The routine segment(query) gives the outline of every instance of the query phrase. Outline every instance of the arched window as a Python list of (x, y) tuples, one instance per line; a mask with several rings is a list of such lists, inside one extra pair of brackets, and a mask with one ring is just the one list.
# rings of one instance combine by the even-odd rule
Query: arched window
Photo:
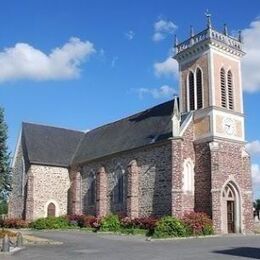
[(190, 111), (195, 110), (194, 94), (194, 76), (193, 72), (190, 72), (189, 75), (188, 79), (189, 85), (189, 107)]
[(55, 217), (56, 215), (56, 209), (55, 204), (51, 202), (52, 203), (49, 203), (47, 210), (47, 216), (50, 217)]
[(95, 173), (93, 170), (90, 174), (89, 178), (89, 182), (88, 197), (88, 203), (89, 205), (93, 205), (95, 204), (96, 196), (96, 182)]
[(226, 92), (226, 83), (225, 72), (224, 68), (221, 68), (220, 75), (221, 92), (221, 106), (225, 108), (227, 107)]
[(186, 193), (194, 193), (194, 165), (191, 159), (187, 159), (184, 163), (183, 180), (183, 191)]
[(233, 80), (232, 73), (229, 69), (227, 76), (228, 93), (228, 102), (229, 106), (228, 104), (229, 109), (233, 109), (234, 108), (233, 97)]
[(113, 195), (114, 201), (117, 204), (122, 204), (124, 200), (124, 171), (122, 167), (118, 165), (116, 168), (115, 173), (115, 183)]
[(202, 90), (202, 73), (201, 69), (197, 68), (196, 75), (196, 81), (197, 97), (197, 109), (199, 109), (203, 107)]

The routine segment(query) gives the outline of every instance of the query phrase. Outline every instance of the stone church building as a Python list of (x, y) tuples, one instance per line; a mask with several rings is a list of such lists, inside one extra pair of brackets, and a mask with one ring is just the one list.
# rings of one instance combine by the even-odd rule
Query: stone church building
[(196, 35), (191, 31), (190, 37), (181, 43), (175, 42), (175, 58), (179, 64), (180, 80), (180, 96), (174, 99), (128, 117), (92, 130), (86, 133), (55, 127), (27, 123), (23, 123), (13, 162), (13, 189), (9, 203), (9, 217), (23, 218), (29, 220), (50, 216), (58, 216), (68, 214), (89, 214), (103, 216), (111, 212), (127, 214), (129, 217), (174, 215), (180, 217), (186, 212), (195, 210), (207, 213), (212, 219), (216, 233), (247, 233), (253, 231), (252, 189), (249, 154), (245, 151), (243, 100), (241, 80), (241, 59), (244, 55), (241, 36), (237, 39), (229, 36), (226, 29), (221, 33), (212, 28), (209, 16), (207, 28)]

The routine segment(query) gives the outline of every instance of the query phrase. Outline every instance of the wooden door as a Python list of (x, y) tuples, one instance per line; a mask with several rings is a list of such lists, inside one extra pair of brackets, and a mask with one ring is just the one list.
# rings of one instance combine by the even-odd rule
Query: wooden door
[(56, 209), (56, 208), (54, 204), (55, 203), (50, 203), (48, 206), (47, 212), (47, 216), (50, 217), (55, 217), (56, 213), (55, 215), (56, 211), (55, 213)]
[(234, 222), (235, 218), (234, 217), (235, 213), (234, 208), (234, 201), (227, 201), (227, 215), (228, 229), (228, 233), (233, 233), (235, 232), (235, 228), (233, 227), (235, 227)]

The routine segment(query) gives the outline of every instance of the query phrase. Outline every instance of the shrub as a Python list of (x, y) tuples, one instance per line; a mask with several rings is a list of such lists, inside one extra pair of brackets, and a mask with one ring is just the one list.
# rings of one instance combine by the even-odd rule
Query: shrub
[(187, 234), (186, 231), (185, 225), (178, 219), (174, 217), (168, 216), (164, 216), (166, 217), (161, 218), (156, 224), (154, 231), (153, 236), (157, 238), (177, 237), (182, 237), (186, 235)]
[(4, 200), (0, 200), (0, 215), (7, 214), (8, 210), (8, 205), (6, 201)]
[(120, 224), (119, 217), (116, 215), (115, 215), (112, 214), (102, 218), (100, 222), (100, 230), (103, 231), (107, 231), (116, 232), (120, 231)]
[(209, 235), (214, 233), (213, 228), (212, 220), (209, 218), (207, 214), (200, 212), (189, 212), (191, 213), (186, 213), (182, 219), (183, 222), (186, 226), (189, 234), (192, 235)]
[(22, 219), (12, 218), (8, 219), (2, 220), (0, 222), (0, 226), (4, 228), (13, 228), (17, 229), (24, 228), (28, 228), (29, 226), (29, 222)]
[(134, 226), (134, 227), (142, 229), (146, 229), (152, 231), (155, 229), (156, 224), (158, 220), (158, 218), (150, 216), (151, 217), (146, 217), (136, 218), (133, 220)]
[(78, 223), (79, 227), (92, 228), (98, 229), (100, 225), (100, 220), (94, 216), (88, 215), (81, 215), (78, 220)]
[(40, 218), (33, 222), (31, 226), (36, 229), (57, 229), (68, 228), (70, 227), (68, 219), (65, 217), (49, 217), (45, 218)]

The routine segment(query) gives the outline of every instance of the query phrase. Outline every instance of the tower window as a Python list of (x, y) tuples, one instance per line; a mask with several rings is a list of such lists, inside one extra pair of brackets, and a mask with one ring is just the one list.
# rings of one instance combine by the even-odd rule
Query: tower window
[(190, 72), (189, 75), (189, 107), (191, 111), (195, 109), (194, 94), (194, 76), (193, 72)]
[(202, 94), (202, 73), (200, 69), (198, 68), (196, 72), (196, 76), (197, 98), (197, 109), (199, 109), (203, 107)]
[(221, 90), (221, 106), (225, 108), (227, 107), (226, 92), (226, 83), (225, 74), (225, 70), (222, 68), (220, 72), (220, 76)]
[(228, 94), (228, 102), (229, 106), (228, 104), (229, 109), (233, 109), (234, 108), (233, 97), (233, 80), (232, 73), (229, 69), (227, 76)]

